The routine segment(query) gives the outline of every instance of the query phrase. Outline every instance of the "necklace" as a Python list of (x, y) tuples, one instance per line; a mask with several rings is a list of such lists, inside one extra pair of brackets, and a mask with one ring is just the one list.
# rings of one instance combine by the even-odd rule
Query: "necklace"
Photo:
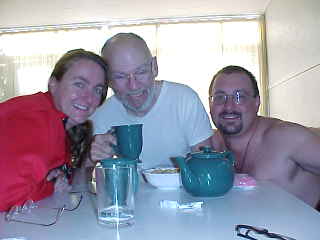
[(241, 163), (241, 166), (237, 167), (237, 164), (235, 164), (235, 169), (237, 173), (242, 173), (242, 171), (246, 161), (246, 158), (250, 143), (251, 143), (251, 141), (254, 137), (258, 126), (260, 121), (260, 118), (257, 118), (257, 121), (256, 121), (254, 129), (250, 137), (248, 142), (247, 143), (243, 156), (240, 163)]

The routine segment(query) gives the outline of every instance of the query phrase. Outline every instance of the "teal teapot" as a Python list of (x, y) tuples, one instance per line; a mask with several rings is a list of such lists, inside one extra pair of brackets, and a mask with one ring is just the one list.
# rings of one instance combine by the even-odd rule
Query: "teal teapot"
[(206, 146), (207, 147), (202, 147), (200, 152), (189, 153), (186, 158), (184, 157), (176, 157), (175, 159), (180, 169), (181, 177), (182, 182), (183, 186), (187, 192), (194, 196), (209, 197), (214, 197), (223, 195), (231, 189), (233, 185), (234, 175), (234, 165), (235, 159), (233, 153), (228, 151), (222, 152), (217, 152)]

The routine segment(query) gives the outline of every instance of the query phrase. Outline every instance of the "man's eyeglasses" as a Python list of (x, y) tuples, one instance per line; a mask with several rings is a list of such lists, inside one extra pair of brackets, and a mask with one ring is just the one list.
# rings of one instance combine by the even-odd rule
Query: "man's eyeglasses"
[(218, 93), (214, 95), (209, 97), (209, 101), (216, 105), (223, 105), (228, 101), (229, 97), (230, 97), (235, 104), (240, 105), (246, 104), (250, 99), (255, 98), (244, 91), (240, 90), (236, 90), (233, 94), (230, 95), (222, 93)]
[(120, 82), (124, 82), (128, 80), (132, 77), (133, 77), (137, 80), (141, 80), (143, 79), (150, 74), (152, 61), (148, 60), (147, 62), (136, 68), (134, 72), (129, 73), (119, 72), (111, 72), (110, 77), (111, 80), (113, 81)]
[(258, 235), (262, 235), (269, 238), (281, 240), (296, 240), (296, 239), (283, 235), (275, 233), (269, 232), (267, 229), (255, 227), (248, 225), (236, 225), (235, 230), (238, 236), (248, 239), (253, 240), (258, 240), (258, 238), (254, 238)]

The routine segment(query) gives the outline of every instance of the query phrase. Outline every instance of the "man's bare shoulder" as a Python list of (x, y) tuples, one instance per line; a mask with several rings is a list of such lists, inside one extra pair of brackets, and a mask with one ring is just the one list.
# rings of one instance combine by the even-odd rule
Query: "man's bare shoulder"
[(313, 133), (318, 136), (320, 136), (320, 128), (309, 127), (308, 129)]
[(262, 117), (261, 122), (262, 120), (262, 134), (264, 139), (272, 141), (285, 143), (300, 144), (308, 139), (313, 139), (320, 142), (320, 130), (318, 130), (318, 135), (315, 133), (316, 129), (313, 130), (309, 128), (296, 123), (285, 121), (279, 119), (273, 118)]

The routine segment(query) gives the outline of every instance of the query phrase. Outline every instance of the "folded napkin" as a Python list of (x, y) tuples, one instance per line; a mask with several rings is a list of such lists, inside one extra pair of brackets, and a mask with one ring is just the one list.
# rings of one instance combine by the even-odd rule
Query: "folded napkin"
[(249, 190), (255, 188), (257, 184), (256, 185), (256, 180), (252, 177), (247, 174), (236, 174), (234, 180), (234, 182), (233, 187), (238, 189)]
[(166, 200), (161, 200), (160, 203), (160, 207), (163, 208), (175, 209), (188, 210), (192, 210), (201, 209), (202, 207), (203, 202), (202, 201), (196, 202), (182, 203), (178, 203), (178, 201)]

